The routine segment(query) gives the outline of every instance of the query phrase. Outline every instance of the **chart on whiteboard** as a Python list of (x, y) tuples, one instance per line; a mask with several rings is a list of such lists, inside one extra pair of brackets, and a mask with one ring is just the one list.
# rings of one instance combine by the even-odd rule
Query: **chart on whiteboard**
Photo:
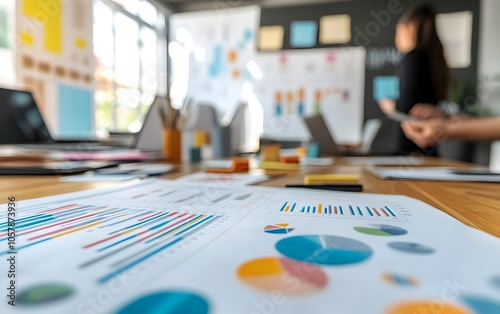
[(323, 114), (327, 124), (339, 143), (352, 144), (358, 144), (361, 140), (361, 132), (363, 120), (364, 101), (365, 49), (356, 47), (336, 49), (314, 49), (302, 51), (293, 51), (270, 53), (262, 53), (256, 56), (257, 63), (263, 74), (262, 80), (256, 81), (254, 91), (264, 110), (264, 135), (274, 138), (308, 140), (308, 133), (303, 124), (302, 117), (319, 113)]

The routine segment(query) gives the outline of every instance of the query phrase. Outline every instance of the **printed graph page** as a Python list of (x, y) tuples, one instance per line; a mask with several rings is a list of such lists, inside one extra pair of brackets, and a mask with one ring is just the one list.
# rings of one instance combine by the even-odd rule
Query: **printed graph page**
[[(404, 196), (378, 195), (255, 187), (232, 187), (230, 183), (197, 185), (153, 179), (122, 186), (19, 202), (16, 220), (17, 294), (15, 312), (5, 301), (0, 306), (0, 313), (271, 313), (414, 313), (419, 309), (433, 309), (439, 305), (445, 313), (497, 313), (500, 275), (498, 268), (500, 253), (498, 239), (468, 227), (431, 206)], [(1, 271), (7, 274), (6, 259), (12, 252), (7, 247), (5, 207), (2, 207), (0, 234)]]

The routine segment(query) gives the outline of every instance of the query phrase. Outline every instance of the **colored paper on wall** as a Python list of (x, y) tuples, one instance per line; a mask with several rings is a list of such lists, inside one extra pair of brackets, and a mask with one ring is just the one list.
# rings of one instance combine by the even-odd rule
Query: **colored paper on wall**
[(280, 50), (283, 48), (284, 28), (281, 26), (260, 26), (259, 41), (259, 49), (269, 51), (276, 50)]
[(314, 21), (295, 21), (291, 23), (290, 45), (295, 48), (305, 48), (314, 47), (317, 42), (318, 24)]
[(442, 14), (438, 14), (436, 18), (436, 26), (441, 40), (442, 40), (448, 65), (451, 68), (468, 68), (471, 64), (472, 37), (473, 21), (473, 13), (470, 11), (466, 11), (462, 12), (450, 13)]
[(399, 84), (400, 84), (398, 76), (380, 76), (374, 78), (373, 83), (373, 96), (375, 100), (386, 99), (391, 99), (395, 100), (399, 98)]
[(44, 24), (44, 40), (45, 38), (44, 46), (47, 51), (58, 54), (62, 53), (62, 5), (61, 0), (57, 0), (53, 1), (49, 4), (43, 1), (35, 0), (24, 0), (23, 3), (22, 11), (25, 16), (35, 19), (39, 22)]
[(343, 15), (335, 15), (323, 16), (320, 20), (320, 29), (319, 42), (322, 44), (343, 44), (351, 42), (351, 19), (349, 15), (345, 14)]
[(79, 138), (92, 136), (92, 95), (91, 90), (83, 89), (61, 84), (58, 86), (59, 106), (59, 136), (65, 138), (77, 137)]

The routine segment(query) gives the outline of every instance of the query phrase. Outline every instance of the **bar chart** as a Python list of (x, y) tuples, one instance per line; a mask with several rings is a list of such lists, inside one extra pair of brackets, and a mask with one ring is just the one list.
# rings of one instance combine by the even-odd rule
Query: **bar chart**
[[(72, 204), (64, 206), (50, 208), (29, 216), (21, 218), (17, 227), (17, 237), (20, 244), (16, 249), (22, 252), (30, 248), (58, 239), (72, 236), (77, 239), (81, 235), (87, 237), (89, 231), (96, 235), (81, 247), (85, 252), (86, 259), (78, 267), (82, 269), (102, 263), (111, 265), (111, 271), (97, 280), (102, 283), (175, 245), (180, 244), (221, 218), (221, 215), (200, 214), (176, 211), (169, 211), (147, 210), (136, 208), (119, 208), (80, 204)], [(3, 223), (0, 227), (0, 242), (8, 240), (7, 227)], [(9, 251), (2, 251), (0, 255), (5, 255)]]
[[(41, 275), (45, 273), (61, 274), (59, 280), (67, 278), (92, 282), (98, 285), (106, 284), (126, 273), (134, 273), (137, 269), (153, 271), (160, 260), (162, 267), (173, 266), (200, 250), (251, 211), (255, 206), (269, 198), (271, 194), (250, 192), (244, 189), (209, 189), (190, 185), (182, 188), (174, 184), (156, 181), (152, 184), (146, 181), (140, 184), (118, 188), (51, 198), (46, 202), (41, 202), (28, 206), (23, 206), (16, 220), (16, 243), (15, 250), (25, 258), (40, 261), (40, 268), (33, 267), (32, 272)], [(9, 227), (6, 219), (0, 221), (0, 244), (9, 242)], [(53, 300), (62, 297), (62, 289), (55, 289), (45, 298)], [(0, 248), (0, 257), (10, 254), (6, 244), (4, 248)], [(50, 285), (52, 281), (35, 283), (34, 287)], [(53, 256), (74, 256), (67, 260)], [(69, 288), (77, 286), (69, 284)], [(64, 269), (64, 274), (59, 270)]]
[(353, 202), (339, 201), (318, 202), (316, 203), (300, 201), (287, 201), (276, 206), (272, 211), (272, 213), (282, 215), (310, 216), (319, 217), (352, 218), (359, 219), (382, 220), (405, 220), (405, 218), (401, 215), (397, 209), (390, 205), (379, 204), (375, 205), (361, 204)]

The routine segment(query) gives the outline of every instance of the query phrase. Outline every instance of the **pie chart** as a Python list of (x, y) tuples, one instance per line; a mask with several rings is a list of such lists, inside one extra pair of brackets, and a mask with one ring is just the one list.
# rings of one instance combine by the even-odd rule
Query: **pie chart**
[(285, 234), (289, 233), (295, 229), (293, 228), (288, 228), (289, 224), (285, 223), (280, 224), (268, 225), (264, 228), (264, 232), (274, 234)]
[(284, 294), (291, 295), (304, 295), (314, 293), (326, 287), (328, 280), (327, 276), (321, 268), (315, 265), (307, 264), (280, 257), (268, 257), (250, 261), (239, 267), (237, 274), (239, 279), (246, 284), (255, 288), (271, 292), (274, 291), (279, 291)]
[(378, 236), (396, 236), (403, 235), (409, 233), (405, 229), (398, 227), (388, 225), (372, 224), (371, 227), (354, 227), (354, 230), (364, 234)]
[(277, 242), (276, 249), (285, 256), (298, 261), (322, 265), (334, 265), (338, 266), (362, 262), (367, 259), (372, 255), (372, 251), (370, 247), (363, 243), (353, 239), (338, 236), (322, 235), (304, 235), (285, 238)]
[(69, 286), (62, 284), (58, 284), (55, 283), (51, 284), (42, 284), (31, 287), (23, 291), (21, 291), (17, 297), (17, 302), (21, 305), (31, 306), (34, 305), (39, 305), (59, 301), (69, 297), (74, 293), (74, 289)]
[(395, 306), (388, 310), (385, 314), (405, 314), (428, 313), (433, 313), (435, 312), (441, 314), (473, 314), (468, 311), (460, 307), (451, 304), (439, 303), (439, 311), (436, 311), (436, 300), (432, 301), (419, 301), (404, 303)]
[(206, 300), (199, 296), (190, 292), (174, 291), (166, 291), (147, 295), (139, 298), (133, 301), (118, 311), (117, 314), (135, 314), (139, 313), (144, 314), (154, 314), (158, 313), (165, 314), (205, 314), (209, 313), (209, 306)]
[(387, 245), (392, 248), (398, 251), (415, 254), (430, 254), (434, 253), (434, 249), (430, 247), (423, 245), (415, 243), (405, 242), (392, 242)]
[(467, 295), (462, 297), (461, 296), (461, 300), (478, 314), (500, 313), (500, 303), (497, 299), (496, 301), (476, 296)]

